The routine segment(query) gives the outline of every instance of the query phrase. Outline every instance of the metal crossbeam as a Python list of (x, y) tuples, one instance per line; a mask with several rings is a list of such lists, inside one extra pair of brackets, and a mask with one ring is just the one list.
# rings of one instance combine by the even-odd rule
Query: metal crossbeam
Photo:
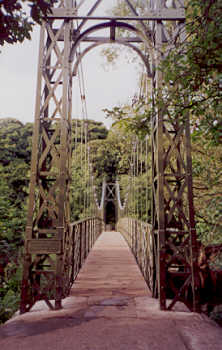
[(102, 21), (106, 20), (113, 21), (121, 20), (126, 21), (147, 21), (168, 20), (166, 21), (175, 20), (184, 20), (184, 9), (162, 9), (161, 11), (151, 12), (147, 12), (145, 16), (85, 16), (77, 15), (75, 9), (54, 9), (51, 14), (47, 15), (49, 19), (65, 19), (82, 20), (80, 19), (87, 20), (98, 21), (98, 20)]
[[(114, 41), (118, 41), (124, 43), (141, 43), (143, 42), (141, 38), (136, 36), (134, 37), (120, 37), (116, 36)], [(87, 36), (81, 41), (84, 42), (91, 42), (95, 43), (102, 42), (100, 43), (107, 41), (107, 36)], [(58, 39), (58, 41), (64, 41), (64, 36), (65, 35), (61, 34)], [(73, 40), (76, 36), (76, 31), (74, 30), (72, 34), (72, 35)], [(58, 30), (59, 29), (54, 29), (53, 31), (55, 34)]]

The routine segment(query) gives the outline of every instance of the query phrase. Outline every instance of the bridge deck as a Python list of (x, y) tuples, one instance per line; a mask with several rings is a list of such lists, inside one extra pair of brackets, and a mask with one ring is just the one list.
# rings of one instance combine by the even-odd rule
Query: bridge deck
[(70, 297), (63, 301), (64, 310), (56, 311), (49, 311), (43, 302), (38, 302), (30, 313), (16, 316), (0, 328), (0, 350), (42, 350), (134, 350), (167, 350), (171, 349), (190, 350), (221, 350), (222, 336), (221, 330), (217, 325), (200, 315), (187, 312), (159, 312), (157, 300), (152, 299), (141, 274), (131, 253), (124, 240), (118, 232), (107, 232), (102, 234), (89, 255), (72, 289)]
[(71, 293), (73, 295), (83, 296), (95, 299), (95, 297), (117, 297), (144, 296), (151, 295), (137, 265), (133, 256), (130, 252), (128, 247), (123, 237), (118, 232), (106, 232), (100, 236), (88, 257), (87, 260), (78, 276)]

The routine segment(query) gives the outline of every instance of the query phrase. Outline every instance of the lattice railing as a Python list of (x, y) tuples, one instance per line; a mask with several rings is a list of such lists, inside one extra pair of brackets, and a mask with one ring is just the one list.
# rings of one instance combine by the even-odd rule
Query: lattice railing
[[(124, 217), (119, 219), (117, 226), (118, 231), (123, 235), (133, 253), (138, 265), (153, 296), (160, 298), (159, 291), (159, 279), (158, 279), (160, 271), (158, 260), (159, 260), (158, 251), (158, 236), (156, 231), (151, 229), (153, 227), (149, 224), (130, 217)], [(192, 312), (193, 308), (193, 301), (192, 303), (193, 296), (190, 283), (190, 278), (188, 281), (187, 277), (189, 273), (189, 266), (186, 262), (190, 257), (189, 250), (185, 244), (183, 253), (181, 253), (181, 243), (176, 241), (171, 244), (167, 244), (166, 248), (165, 262), (167, 274), (167, 282), (165, 286), (165, 289), (167, 301), (167, 309), (171, 310), (178, 301), (183, 302)], [(179, 234), (174, 230), (171, 234), (175, 233), (175, 240)], [(213, 281), (209, 282), (216, 285)], [(205, 279), (203, 284), (206, 284)]]
[[(51, 310), (52, 309), (58, 308), (57, 305), (61, 305), (61, 300), (69, 295), (71, 287), (75, 280), (90, 250), (101, 233), (102, 231), (102, 220), (96, 217), (92, 217), (84, 220), (73, 223), (69, 225), (60, 248), (61, 254), (54, 254), (52, 248), (50, 252), (49, 247), (53, 246), (59, 242), (52, 240), (42, 238), (40, 242), (36, 239), (29, 241), (30, 249), (36, 246), (37, 244), (38, 252), (40, 243), (44, 249), (42, 247), (42, 254), (32, 254), (32, 262), (29, 261), (30, 266), (28, 278), (23, 280), (23, 288), (20, 311), (23, 313), (29, 311), (36, 302), (40, 300), (44, 300)], [(58, 260), (60, 265), (59, 270), (59, 275), (57, 272), (58, 270), (57, 266)], [(53, 299), (55, 302), (55, 307), (53, 304)]]
[(95, 242), (101, 233), (102, 231), (102, 220), (96, 217), (92, 217), (87, 219), (72, 223), (69, 227), (70, 227), (69, 233), (67, 237), (65, 237), (64, 248), (64, 257), (63, 255), (64, 263), (64, 276), (63, 274), (64, 282), (64, 296), (68, 296), (71, 288), (83, 264)]
[(151, 224), (146, 223), (132, 218), (127, 217), (122, 218), (118, 221), (117, 228), (118, 230), (124, 237), (132, 251), (143, 275), (146, 282), (149, 288), (152, 292), (153, 296), (157, 296), (156, 268), (157, 256), (156, 238), (153, 234), (151, 228)]

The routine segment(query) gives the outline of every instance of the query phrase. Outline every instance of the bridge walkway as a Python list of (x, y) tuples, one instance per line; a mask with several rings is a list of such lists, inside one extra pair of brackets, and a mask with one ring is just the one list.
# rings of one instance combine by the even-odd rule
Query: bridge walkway
[(121, 235), (116, 232), (104, 232), (97, 241), (89, 255), (71, 291), (71, 295), (63, 301), (63, 309), (59, 311), (49, 311), (44, 302), (37, 303), (29, 313), (15, 316), (0, 328), (0, 350), (73, 350), (169, 350), (173, 349), (184, 350), (221, 350), (222, 338), (221, 329), (212, 321), (201, 315), (188, 312), (183, 305), (177, 305), (178, 310), (174, 312), (167, 312), (159, 311), (158, 301), (152, 298), (133, 256)]

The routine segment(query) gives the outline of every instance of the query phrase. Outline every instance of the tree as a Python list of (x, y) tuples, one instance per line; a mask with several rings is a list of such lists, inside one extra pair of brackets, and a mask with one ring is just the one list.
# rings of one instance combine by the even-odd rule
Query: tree
[(77, 145), (81, 143), (84, 143), (92, 140), (99, 139), (106, 139), (108, 132), (106, 128), (103, 124), (103, 123), (88, 119), (87, 120), (73, 119), (72, 122), (72, 149), (74, 150)]
[(50, 12), (50, 9), (57, 0), (0, 0), (0, 45), (4, 45), (6, 43), (13, 44), (18, 42), (22, 42), (26, 39), (31, 39), (31, 34), (33, 27), (35, 23), (41, 24), (42, 19)]
[(189, 114), (191, 126), (194, 184), (194, 200), (196, 213), (197, 229), (201, 241), (205, 244), (221, 242), (221, 217), (222, 204), (221, 200), (222, 182), (221, 164), (222, 122), (221, 116), (222, 110), (222, 92), (221, 88), (222, 76), (222, 39), (221, 35), (222, 27), (222, 0), (207, 0), (203, 1), (189, 0), (186, 3), (186, 36), (183, 42), (178, 42), (172, 50), (168, 51), (159, 68), (163, 74), (163, 87), (156, 101), (156, 107), (164, 108), (169, 110), (172, 120), (180, 120)]
[(222, 39), (221, 35), (222, 27), (222, 4), (221, 0), (207, 0), (203, 1), (189, 0), (186, 3), (187, 22), (186, 20), (186, 37), (183, 43), (179, 42), (168, 52), (159, 68), (163, 74), (163, 88), (156, 102), (171, 111), (171, 115), (174, 119), (182, 117), (188, 113), (190, 114), (191, 124), (196, 131), (200, 131), (214, 143), (222, 143), (222, 123), (221, 119), (222, 105), (221, 101), (222, 97), (221, 83), (222, 81)]
[[(0, 194), (1, 192), (0, 201), (0, 323), (7, 320), (17, 309), (19, 300), (21, 271), (21, 248), (23, 244), (23, 235), (25, 227), (25, 214), (26, 212), (24, 203), (16, 197), (15, 193), (8, 182), (8, 178), (11, 181), (10, 175), (5, 173), (6, 169), (0, 163)], [(15, 174), (13, 174), (13, 179), (14, 178)]]
[(72, 222), (92, 215), (93, 207), (90, 198), (92, 195), (91, 190), (92, 180), (91, 176), (92, 174), (90, 168), (90, 160), (92, 156), (92, 150), (90, 150), (91, 146), (91, 142), (100, 143), (105, 142), (108, 134), (108, 131), (104, 125), (100, 122), (94, 121), (89, 119), (85, 120), (73, 119), (72, 122), (72, 161), (70, 193), (71, 220)]
[(0, 300), (0, 322), (8, 319), (16, 310), (18, 306), (20, 289), (21, 265), (21, 257), (25, 227), (26, 209), (26, 202), (28, 190), (28, 173), (30, 165), (31, 146), (32, 124), (28, 122), (25, 126), (18, 120), (10, 118), (0, 119), (0, 152), (1, 156), (0, 161)]
[(137, 98), (132, 101), (132, 104), (125, 104), (119, 107), (114, 107), (112, 110), (104, 109), (107, 118), (112, 118), (113, 122), (113, 126), (116, 125), (124, 131), (127, 135), (131, 137), (136, 134), (142, 141), (150, 132), (150, 122), (152, 113), (152, 109), (144, 98)]
[(222, 243), (222, 239), (221, 235), (222, 229), (222, 172), (221, 168), (222, 158), (222, 150), (220, 145), (213, 144), (203, 135), (193, 133), (192, 136), (193, 158), (193, 178), (194, 202), (196, 211), (197, 231), (201, 240), (204, 245)]

